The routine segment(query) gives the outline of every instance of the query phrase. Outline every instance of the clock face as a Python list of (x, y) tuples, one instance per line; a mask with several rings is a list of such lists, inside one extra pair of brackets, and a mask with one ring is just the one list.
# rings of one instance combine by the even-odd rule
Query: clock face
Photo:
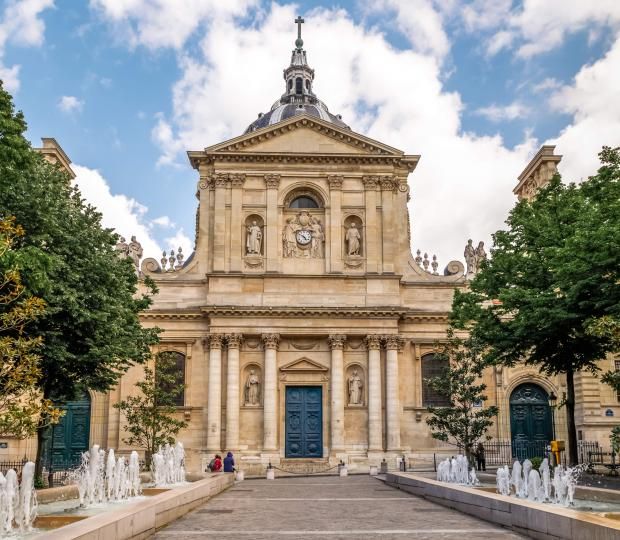
[(307, 230), (301, 230), (297, 231), (296, 236), (297, 242), (301, 245), (306, 245), (310, 243), (311, 241), (311, 232)]

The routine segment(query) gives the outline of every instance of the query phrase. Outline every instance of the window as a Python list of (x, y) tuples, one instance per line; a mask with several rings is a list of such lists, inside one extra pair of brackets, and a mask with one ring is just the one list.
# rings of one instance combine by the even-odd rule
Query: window
[(302, 94), (303, 92), (303, 83), (302, 78), (298, 77), (296, 80), (296, 94)]
[(289, 206), (291, 208), (318, 208), (319, 206), (315, 200), (308, 196), (299, 196), (292, 200)]
[[(185, 405), (185, 355), (175, 351), (164, 351), (158, 355), (155, 374), (157, 386), (167, 394), (174, 394), (172, 397), (172, 404), (181, 407)], [(157, 374), (161, 374), (162, 364), (165, 364), (167, 376), (164, 382)]]
[(288, 91), (290, 92), (292, 90), (293, 84), (293, 80), (291, 79), (289, 79), (288, 84)]
[(309, 91), (310, 86), (309, 84), (309, 80), (306, 80), (305, 83), (306, 90)]
[(427, 380), (441, 375), (443, 371), (448, 365), (448, 359), (439, 358), (434, 354), (426, 354), (421, 358), (422, 378), (422, 398), (424, 407), (445, 407), (450, 406), (450, 402), (448, 398), (438, 393), (429, 386)]

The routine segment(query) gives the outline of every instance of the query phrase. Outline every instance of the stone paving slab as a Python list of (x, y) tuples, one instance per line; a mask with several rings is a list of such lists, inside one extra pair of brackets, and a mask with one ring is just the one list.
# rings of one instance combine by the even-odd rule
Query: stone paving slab
[(322, 477), (284, 478), (272, 481), (262, 480), (248, 480), (236, 484), (232, 488), (158, 532), (154, 538), (161, 540), (208, 538), (222, 540), (313, 539), (325, 538), (329, 540), (376, 539), (385, 540), (411, 538), (418, 540), (454, 539), (463, 536), (468, 540), (481, 539), (516, 540), (524, 537), (500, 527), (387, 486), (370, 476), (350, 476), (345, 478)]

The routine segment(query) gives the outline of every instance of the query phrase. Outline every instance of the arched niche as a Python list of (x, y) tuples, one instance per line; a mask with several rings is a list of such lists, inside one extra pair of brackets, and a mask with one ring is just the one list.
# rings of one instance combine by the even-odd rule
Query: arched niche
[(264, 253), (265, 236), (264, 233), (264, 220), (262, 216), (258, 214), (250, 214), (245, 218), (243, 232), (242, 231), (243, 247), (243, 252), (246, 257), (261, 257)]
[(254, 363), (250, 363), (245, 366), (242, 372), (242, 387), (241, 398), (242, 406), (252, 408), (262, 406), (263, 388), (262, 368), (258, 364)]
[[(360, 258), (364, 256), (365, 252), (365, 248), (364, 227), (362, 218), (357, 215), (353, 214), (345, 217), (343, 224), (344, 229), (342, 239), (343, 237), (343, 251), (345, 258)], [(357, 235), (352, 231), (357, 230)], [(357, 245), (356, 247), (355, 240), (357, 240)]]
[(345, 373), (345, 397), (347, 406), (352, 407), (363, 407), (367, 400), (365, 399), (367, 386), (366, 381), (365, 371), (362, 365), (358, 363), (352, 363), (347, 365)]

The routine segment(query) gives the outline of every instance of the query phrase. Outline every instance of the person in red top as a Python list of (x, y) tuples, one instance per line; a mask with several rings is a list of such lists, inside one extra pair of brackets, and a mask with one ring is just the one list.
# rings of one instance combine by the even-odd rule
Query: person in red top
[(213, 472), (221, 472), (222, 468), (222, 462), (220, 454), (216, 454), (215, 457), (209, 465), (209, 469)]

